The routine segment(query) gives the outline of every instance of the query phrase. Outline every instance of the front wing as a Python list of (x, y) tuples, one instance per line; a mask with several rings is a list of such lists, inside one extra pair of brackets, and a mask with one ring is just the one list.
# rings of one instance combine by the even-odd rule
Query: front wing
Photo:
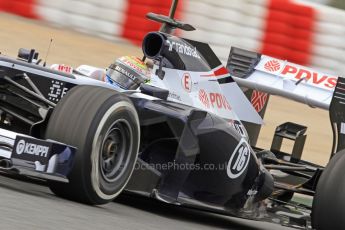
[(75, 148), (52, 140), (43, 140), (31, 137), (31, 136), (20, 134), (4, 129), (0, 129), (0, 171), (4, 172), (17, 174), (50, 180), (64, 182), (68, 182), (67, 176), (73, 166), (73, 162), (76, 150)]

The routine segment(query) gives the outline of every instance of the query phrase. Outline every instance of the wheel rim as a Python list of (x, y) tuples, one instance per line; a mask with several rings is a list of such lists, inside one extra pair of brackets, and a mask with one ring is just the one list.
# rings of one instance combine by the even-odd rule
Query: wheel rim
[(113, 182), (117, 180), (125, 169), (129, 162), (129, 158), (130, 154), (127, 152), (130, 150), (132, 142), (131, 139), (132, 130), (129, 124), (126, 120), (120, 119), (114, 122), (110, 127), (103, 138), (101, 148), (100, 161), (100, 168), (101, 174), (104, 180), (108, 182)]

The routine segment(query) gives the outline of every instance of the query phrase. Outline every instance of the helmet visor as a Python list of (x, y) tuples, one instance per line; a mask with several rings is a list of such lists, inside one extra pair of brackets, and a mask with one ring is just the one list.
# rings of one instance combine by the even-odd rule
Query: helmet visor
[(126, 90), (133, 90), (137, 89), (140, 85), (141, 82), (129, 71), (127, 71), (121, 67), (117, 65), (113, 65), (115, 66), (110, 66), (112, 67), (108, 69), (107, 74), (113, 82), (122, 88)]

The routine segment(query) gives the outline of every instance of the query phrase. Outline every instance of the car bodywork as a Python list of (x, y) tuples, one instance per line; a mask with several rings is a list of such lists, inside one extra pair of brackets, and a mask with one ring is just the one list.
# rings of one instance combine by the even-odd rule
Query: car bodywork
[[(250, 145), (242, 124), (227, 102), (216, 103), (215, 99), (209, 101), (209, 112), (201, 107), (207, 108), (199, 99), (190, 101), (184, 100), (178, 103), (174, 98), (170, 100), (168, 90), (144, 84), (139, 91), (120, 92), (127, 95), (131, 99), (137, 110), (140, 120), (142, 136), (138, 168), (127, 188), (128, 191), (154, 196), (159, 199), (174, 203), (180, 203), (179, 199), (196, 201), (229, 211), (233, 213), (244, 205), (248, 198), (248, 191), (252, 189), (258, 190), (268, 174), (262, 167)], [(12, 170), (25, 168), (33, 172), (38, 171), (43, 178), (50, 179), (54, 176), (67, 180), (67, 171), (52, 170), (47, 164), (42, 171), (36, 164), (45, 164), (52, 156), (40, 153), (21, 152), (21, 143), (25, 140), (26, 145), (39, 142), (49, 150), (54, 151), (47, 145), (51, 143), (58, 145), (52, 140), (37, 140), (44, 138), (44, 129), (51, 111), (63, 96), (72, 88), (77, 85), (88, 84), (110, 88), (108, 84), (76, 74), (70, 74), (52, 70), (25, 61), (2, 57), (0, 61), (2, 72), (1, 108), (4, 116), (4, 122), (1, 130), (5, 139), (11, 138), (6, 147), (7, 153), (1, 155), (4, 159), (8, 159)], [(204, 52), (198, 51), (198, 47), (188, 43), (194, 49), (203, 61), (204, 70), (197, 73), (208, 74), (218, 67), (205, 61), (204, 54), (209, 55), (214, 53), (206, 44), (202, 44)], [(218, 83), (216, 81), (211, 93), (205, 85), (202, 89), (208, 94), (223, 95)], [(170, 68), (164, 68), (166, 74), (165, 79), (179, 79), (174, 73), (168, 74)], [(228, 84), (232, 84), (241, 93), (239, 88), (226, 71), (223, 75), (231, 80)], [(179, 98), (186, 97), (187, 91), (184, 95), (175, 86), (176, 94)], [(186, 74), (194, 75), (193, 69), (186, 68), (181, 70)], [(169, 51), (172, 56), (181, 55), (184, 59), (185, 55), (173, 50)], [(63, 162), (70, 165), (74, 154), (70, 154), (68, 159)], [(158, 169), (151, 166), (158, 165), (166, 165), (167, 169)], [(218, 169), (207, 170), (206, 165), (211, 165)], [(195, 101), (200, 102), (198, 107), (189, 105)], [(27, 163), (23, 168), (17, 161)], [(197, 171), (187, 167), (201, 167)], [(265, 198), (264, 194), (258, 193), (258, 197)], [(194, 68), (201, 68), (193, 63)], [(197, 82), (192, 76), (191, 81)], [(244, 160), (239, 164), (238, 159)], [(220, 66), (218, 58), (216, 64)], [(178, 41), (187, 43), (182, 39)], [(224, 100), (230, 100), (223, 96)], [(27, 135), (23, 137), (20, 133)], [(256, 114), (253, 108), (249, 107)]]

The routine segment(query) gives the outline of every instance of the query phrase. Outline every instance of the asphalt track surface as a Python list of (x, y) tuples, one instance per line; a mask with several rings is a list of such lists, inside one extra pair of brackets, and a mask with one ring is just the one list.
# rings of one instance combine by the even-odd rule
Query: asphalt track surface
[(16, 180), (1, 176), (0, 181), (0, 229), (8, 230), (12, 229), (25, 230), (55, 230), (59, 229), (82, 230), (101, 230), (105, 229), (134, 230), (138, 229), (143, 230), (169, 230), (182, 229), (186, 230), (201, 229), (253, 230), (289, 230), (289, 228), (281, 227), (277, 225), (253, 221), (248, 221), (186, 208), (177, 207), (161, 203), (155, 200), (143, 198), (135, 196), (123, 195), (113, 202), (103, 206), (89, 206), (61, 199), (53, 195), (48, 188), (42, 185)]
[[(64, 200), (53, 195), (46, 186), (15, 180), (0, 176), (0, 229), (18, 229), (22, 230), (31, 229), (79, 229), (83, 230), (108, 229), (212, 229), (245, 230), (282, 230), (286, 228), (275, 225), (238, 219), (164, 204), (152, 200), (135, 197), (122, 196), (114, 202), (100, 207), (92, 207)], [(89, 64), (102, 67), (106, 67), (113, 60), (122, 55), (140, 55), (140, 49), (125, 43), (115, 43), (63, 29), (51, 27), (45, 24), (0, 13), (0, 51), (6, 55), (15, 55), (20, 47), (35, 48), (41, 52), (41, 57), (45, 56), (50, 38), (55, 38), (48, 60), (49, 63), (62, 63), (77, 66), (81, 64)], [(327, 112), (309, 109), (305, 106), (272, 97), (270, 105), (266, 115), (266, 126), (263, 131), (263, 137), (258, 144), (263, 147), (269, 147), (274, 129), (279, 124), (287, 120), (308, 125), (312, 138), (308, 137), (306, 158), (325, 164), (328, 157), (327, 152), (331, 145), (330, 132)]]

